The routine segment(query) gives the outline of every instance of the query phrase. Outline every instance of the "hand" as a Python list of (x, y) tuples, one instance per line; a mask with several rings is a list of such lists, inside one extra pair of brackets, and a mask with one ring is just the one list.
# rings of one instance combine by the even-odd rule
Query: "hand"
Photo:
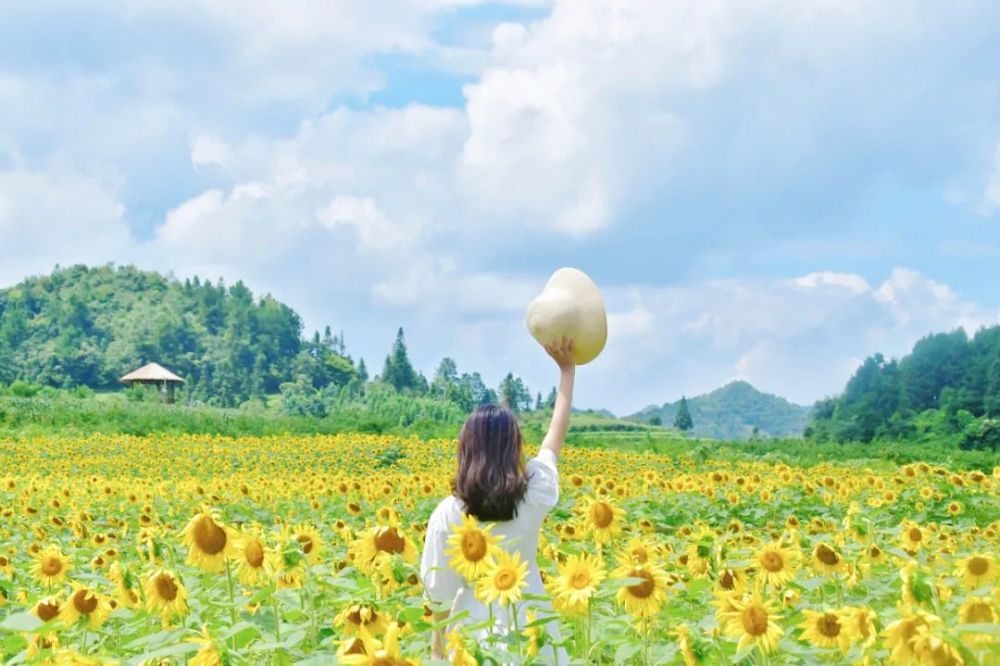
[(572, 355), (573, 339), (563, 335), (559, 341), (545, 345), (546, 352), (554, 359), (561, 370), (575, 369), (575, 362)]

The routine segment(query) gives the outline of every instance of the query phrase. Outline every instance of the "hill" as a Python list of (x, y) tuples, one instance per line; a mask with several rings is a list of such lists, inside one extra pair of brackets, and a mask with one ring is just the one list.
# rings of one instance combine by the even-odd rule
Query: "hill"
[[(692, 434), (697, 437), (732, 440), (743, 440), (751, 437), (756, 426), (760, 437), (799, 437), (807, 425), (811, 408), (792, 403), (778, 396), (761, 392), (745, 381), (735, 381), (707, 394), (686, 399), (693, 421)], [(652, 405), (626, 418), (647, 423), (655, 416), (659, 416), (663, 425), (672, 426), (680, 401), (657, 406)]]
[(85, 386), (96, 390), (121, 389), (118, 377), (154, 359), (186, 379), (184, 399), (232, 407), (250, 398), (279, 392), (281, 384), (304, 374), (316, 387), (347, 383), (357, 372), (350, 358), (343, 354), (342, 340), (330, 335), (303, 341), (300, 315), (268, 295), (257, 299), (241, 281), (230, 286), (197, 279), (180, 281), (129, 266), (96, 267), (76, 266), (55, 270), (51, 275), (29, 278), (0, 292), (0, 384), (19, 379), (55, 387)]
[(887, 359), (881, 354), (874, 354), (863, 362), (848, 382), (842, 394), (817, 403), (808, 434), (814, 439), (840, 441), (906, 440), (919, 439), (938, 442), (951, 439), (971, 448), (1000, 448), (1000, 325), (981, 329), (972, 338), (962, 329), (927, 336), (917, 342), (910, 353), (899, 359)]

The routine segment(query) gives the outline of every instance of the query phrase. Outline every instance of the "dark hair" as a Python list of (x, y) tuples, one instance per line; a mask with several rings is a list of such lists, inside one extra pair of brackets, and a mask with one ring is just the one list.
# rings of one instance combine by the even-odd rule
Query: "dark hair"
[(454, 494), (464, 502), (467, 513), (482, 521), (504, 521), (512, 519), (516, 514), (516, 506), (526, 493), (527, 483), (522, 456), (522, 436), (514, 413), (509, 408), (493, 405), (484, 405), (477, 408), (466, 420), (459, 435), (458, 468), (452, 485)]

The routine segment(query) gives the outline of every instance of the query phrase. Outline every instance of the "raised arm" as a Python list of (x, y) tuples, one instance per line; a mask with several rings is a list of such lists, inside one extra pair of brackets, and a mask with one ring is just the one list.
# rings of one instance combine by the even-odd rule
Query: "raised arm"
[(549, 428), (541, 445), (541, 449), (549, 449), (558, 458), (566, 436), (572, 404), (572, 398), (575, 376), (575, 363), (572, 357), (572, 340), (564, 337), (559, 343), (545, 346), (546, 350), (556, 362), (560, 370), (560, 378), (558, 391)]

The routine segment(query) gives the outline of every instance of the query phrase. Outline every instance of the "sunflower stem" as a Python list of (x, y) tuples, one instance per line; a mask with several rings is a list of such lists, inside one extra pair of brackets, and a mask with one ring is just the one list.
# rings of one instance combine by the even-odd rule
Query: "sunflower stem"
[[(235, 627), (237, 620), (237, 616), (235, 604), (234, 586), (232, 578), (230, 562), (228, 556), (225, 560), (225, 568), (229, 601), (229, 607), (231, 623), (231, 627)], [(236, 651), (236, 637), (234, 633), (231, 639), (232, 649)]]
[(523, 663), (522, 654), (521, 637), (518, 625), (518, 616), (517, 609), (514, 603), (509, 603), (509, 611), (511, 614), (515, 639), (516, 648), (518, 663)]

